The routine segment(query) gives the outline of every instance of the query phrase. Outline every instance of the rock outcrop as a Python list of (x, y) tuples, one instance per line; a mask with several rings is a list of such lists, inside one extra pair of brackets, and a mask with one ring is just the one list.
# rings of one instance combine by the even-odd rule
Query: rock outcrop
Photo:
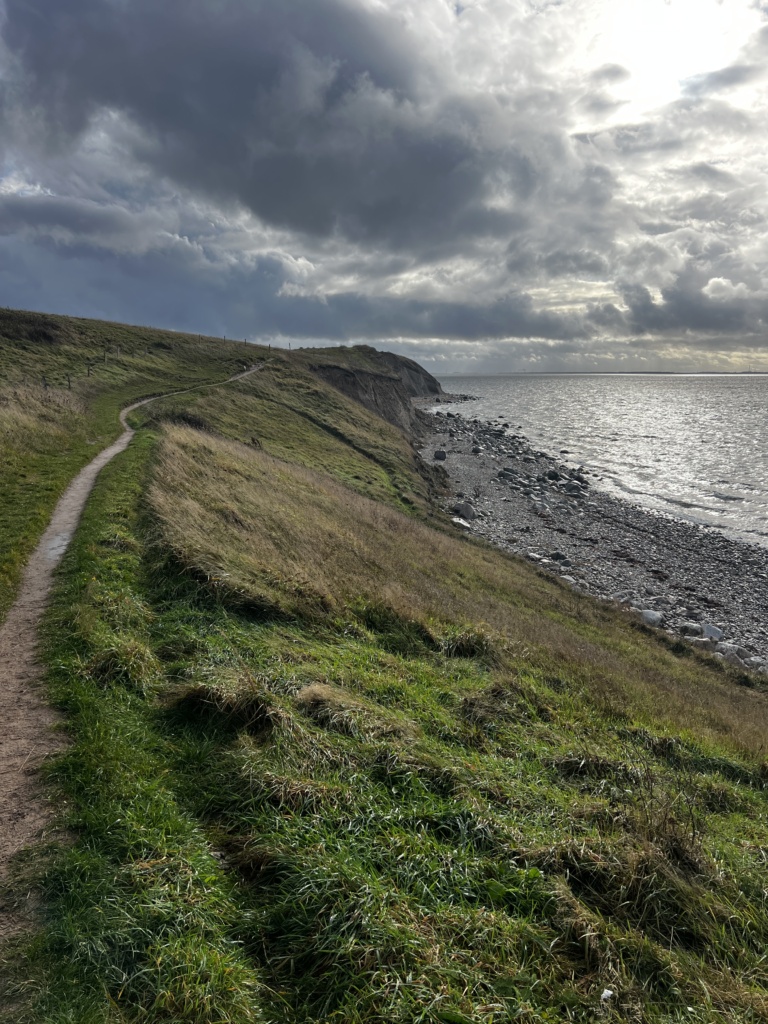
[(418, 415), (413, 399), (438, 397), (443, 394), (441, 386), (437, 380), (413, 360), (388, 352), (380, 352), (369, 346), (357, 346), (349, 349), (324, 350), (310, 365), (310, 370), (326, 382), (391, 423), (411, 434), (418, 422)]

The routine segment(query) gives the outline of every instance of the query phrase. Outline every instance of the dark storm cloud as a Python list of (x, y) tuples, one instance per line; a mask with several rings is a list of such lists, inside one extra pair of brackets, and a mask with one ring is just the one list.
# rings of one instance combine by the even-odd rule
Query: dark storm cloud
[(768, 318), (768, 299), (764, 297), (744, 298), (737, 296), (720, 300), (711, 299), (703, 290), (700, 282), (684, 274), (673, 285), (661, 290), (661, 301), (655, 301), (649, 290), (641, 285), (626, 285), (621, 288), (623, 300), (629, 310), (623, 314), (626, 332), (639, 334), (658, 333), (663, 334), (684, 331), (695, 331), (701, 337), (714, 334), (733, 333), (741, 336), (758, 334), (765, 329)]
[(132, 154), (154, 170), (210, 197), (242, 203), (266, 223), (322, 237), (338, 234), (359, 243), (439, 252), (465, 245), (468, 239), (501, 237), (514, 229), (514, 206), (529, 203), (557, 166), (569, 159), (560, 136), (537, 127), (535, 146), (527, 144), (532, 115), (516, 116), (490, 96), (453, 94), (443, 70), (423, 52), (419, 39), (396, 13), (341, 0), (295, 0), (281, 5), (263, 0), (73, 0), (6, 0), (5, 41), (18, 60), (24, 104), (34, 110), (47, 145), (60, 151), (78, 138), (101, 110), (119, 111), (141, 130), (132, 143)]
[(130, 251), (105, 253), (81, 238), (63, 252), (54, 235), (22, 240), (3, 238), (0, 230), (0, 302), (13, 291), (17, 305), (37, 309), (37, 283), (41, 274), (50, 280), (51, 309), (75, 314), (86, 305), (98, 316), (135, 321), (131, 309), (142, 308), (149, 323), (181, 329), (251, 337), (280, 335), (300, 339), (323, 338), (331, 341), (374, 340), (402, 334), (416, 338), (476, 339), (536, 336), (555, 340), (587, 336), (582, 318), (538, 312), (526, 294), (511, 292), (487, 303), (439, 302), (342, 292), (323, 298), (282, 293), (290, 275), (284, 262), (276, 257), (261, 257), (227, 270), (206, 263), (194, 249), (173, 247), (136, 254)]
[(145, 239), (164, 226), (161, 217), (151, 211), (132, 212), (114, 205), (104, 205), (85, 199), (44, 195), (21, 195), (13, 194), (0, 195), (0, 235), (18, 234), (56, 239), (62, 242), (89, 242), (94, 245), (121, 252), (145, 248)]

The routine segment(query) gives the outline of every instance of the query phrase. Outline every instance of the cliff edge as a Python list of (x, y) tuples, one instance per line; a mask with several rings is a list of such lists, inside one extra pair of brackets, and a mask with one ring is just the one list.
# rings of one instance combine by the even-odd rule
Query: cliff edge
[(369, 346), (355, 346), (350, 348), (316, 349), (305, 353), (308, 369), (324, 381), (360, 403), (389, 422), (411, 434), (417, 425), (418, 415), (414, 399), (440, 397), (443, 393), (440, 383), (414, 360), (389, 352), (380, 352)]

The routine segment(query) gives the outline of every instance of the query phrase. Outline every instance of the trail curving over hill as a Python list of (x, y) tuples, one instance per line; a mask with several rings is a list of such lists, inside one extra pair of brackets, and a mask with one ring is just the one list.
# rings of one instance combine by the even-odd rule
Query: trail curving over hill
[[(76, 475), (58, 502), (48, 525), (26, 566), (17, 598), (0, 628), (0, 882), (6, 879), (12, 856), (42, 837), (53, 821), (53, 809), (46, 800), (39, 782), (39, 770), (44, 761), (62, 749), (63, 739), (53, 730), (60, 718), (47, 702), (40, 684), (43, 668), (38, 658), (39, 627), (49, 601), (55, 571), (70, 543), (99, 472), (117, 455), (126, 449), (135, 432), (127, 423), (127, 416), (137, 408), (157, 400), (230, 383), (258, 371), (264, 364), (260, 363), (226, 380), (147, 398), (127, 406), (119, 415), (124, 432)], [(0, 928), (0, 937), (6, 938), (23, 926), (18, 917)]]

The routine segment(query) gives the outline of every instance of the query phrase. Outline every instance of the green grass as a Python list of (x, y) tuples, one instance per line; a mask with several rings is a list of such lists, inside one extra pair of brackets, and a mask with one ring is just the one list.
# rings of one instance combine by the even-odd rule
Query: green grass
[(428, 486), (404, 437), (309, 376), (300, 358), (279, 360), (237, 385), (166, 400), (138, 414), (148, 429), (102, 473), (62, 570), (44, 641), (53, 699), (65, 713), (71, 744), (49, 775), (70, 838), (18, 865), (18, 884), (38, 887), (43, 918), (40, 933), (5, 954), (11, 1020), (63, 1024), (250, 1022), (487, 1024), (608, 1021), (745, 1024), (768, 1020), (768, 911), (764, 878), (768, 831), (764, 742), (768, 702), (753, 680), (639, 626), (482, 544), (453, 536), (427, 506)]
[[(613, 697), (624, 709), (608, 712), (597, 652), (617, 666), (625, 644), (646, 675), (651, 665), (681, 688), (693, 670), (710, 703), (711, 721), (726, 720), (731, 678), (699, 659), (677, 657), (609, 612), (550, 607), (560, 590), (522, 566), (478, 546), (436, 535), (444, 560), (454, 558), (455, 583), (443, 563), (432, 583), (454, 599), (442, 620), (412, 591), (409, 617), (371, 592), (357, 596), (329, 578), (326, 607), (294, 600), (271, 613), (245, 575), (236, 586), (210, 586), (192, 561), (197, 535), (188, 533), (187, 558), (163, 545), (158, 490), (177, 486), (151, 435), (105, 471), (66, 565), (47, 640), (55, 698), (66, 712), (75, 743), (53, 772), (76, 843), (51, 855), (41, 882), (49, 924), (26, 953), (28, 1019), (50, 1021), (473, 1021), (754, 1021), (766, 1019), (764, 951), (768, 928), (761, 859), (768, 843), (763, 762), (733, 736), (721, 743), (663, 730), (675, 706), (631, 706), (633, 664), (627, 662)], [(245, 520), (250, 513), (244, 468), (269, 456), (175, 426), (162, 445), (196, 442), (217, 485), (226, 473), (239, 481), (226, 503)], [(356, 523), (369, 511), (402, 518), (415, 535), (415, 549), (399, 554), (435, 567), (420, 524), (348, 492)], [(466, 621), (473, 602), (511, 608), (519, 629), (505, 638), (500, 624)], [(297, 467), (292, 486), (313, 479), (315, 495), (299, 493), (308, 521), (336, 487)], [(546, 615), (558, 643), (528, 642), (523, 625)], [(292, 483), (274, 474), (270, 501), (289, 503)], [(214, 495), (198, 474), (189, 485), (205, 506)], [(285, 519), (286, 547), (300, 540), (301, 522)], [(568, 634), (572, 650), (569, 662), (553, 656)], [(617, 993), (602, 1013), (599, 997), (605, 986)]]
[(61, 493), (78, 470), (119, 434), (118, 411), (139, 397), (226, 378), (264, 355), (263, 348), (159, 330), (1, 309), (0, 314), (0, 461), (3, 467), (3, 486), (0, 490), (0, 616), (4, 616), (12, 602), (22, 570)]
[(228, 437), (287, 462), (325, 471), (353, 490), (402, 509), (428, 515), (429, 474), (421, 467), (412, 447), (401, 431), (385, 422), (302, 368), (302, 353), (294, 353), (294, 358), (274, 357), (262, 372), (229, 388), (226, 404), (212, 391), (157, 402), (143, 412), (144, 421), (150, 425), (169, 420), (193, 426)]

